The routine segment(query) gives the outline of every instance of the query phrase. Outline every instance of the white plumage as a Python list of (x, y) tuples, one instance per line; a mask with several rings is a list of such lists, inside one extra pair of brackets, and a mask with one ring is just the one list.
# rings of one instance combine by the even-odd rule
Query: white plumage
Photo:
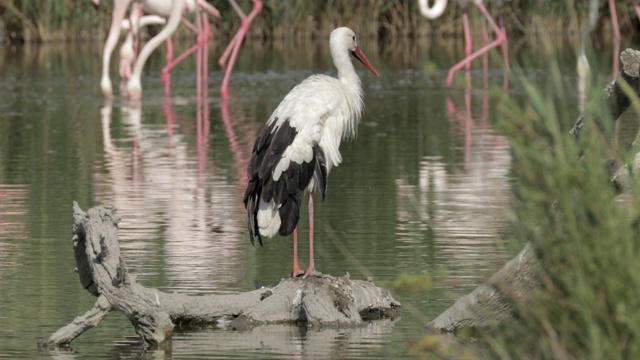
[[(337, 78), (324, 75), (312, 75), (290, 91), (271, 115), (255, 143), (248, 173), (249, 181), (244, 201), (249, 213), (249, 227), (252, 243), (256, 235), (262, 245), (261, 236), (270, 237), (278, 233), (283, 236), (294, 233), (294, 276), (297, 275), (297, 241), (296, 228), (299, 217), (299, 208), (302, 196), (305, 191), (321, 193), (323, 200), (326, 189), (326, 179), (332, 167), (340, 165), (342, 159), (339, 148), (342, 139), (355, 137), (363, 109), (361, 83), (349, 56), (353, 55), (378, 77), (378, 74), (358, 47), (354, 31), (343, 27), (334, 30), (330, 37), (330, 49), (338, 74)], [(312, 230), (310, 233), (310, 266), (305, 275), (313, 272)], [(311, 198), (309, 207), (311, 227), (312, 223), (313, 202)]]

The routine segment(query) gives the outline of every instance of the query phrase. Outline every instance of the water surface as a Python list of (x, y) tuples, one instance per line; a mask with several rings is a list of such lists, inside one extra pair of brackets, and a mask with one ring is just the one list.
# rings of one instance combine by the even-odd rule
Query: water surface
[[(217, 92), (222, 74), (215, 64), (216, 49), (211, 50), (208, 94), (202, 101), (196, 97), (194, 61), (188, 61), (173, 71), (171, 96), (164, 99), (158, 74), (164, 60), (162, 52), (152, 57), (143, 80), (143, 104), (137, 108), (118, 95), (112, 105), (105, 105), (98, 88), (100, 50), (87, 44), (3, 49), (0, 71), (0, 318), (0, 357), (135, 358), (213, 358), (264, 356), (304, 358), (381, 358), (409, 356), (408, 347), (418, 330), (461, 296), (471, 290), (519, 251), (521, 245), (504, 240), (508, 229), (508, 208), (512, 192), (511, 157), (507, 139), (496, 130), (496, 98), (489, 98), (489, 87), (501, 91), (504, 71), (495, 58), (485, 74), (479, 61), (469, 75), (473, 86), (466, 92), (463, 75), (451, 90), (443, 86), (447, 68), (462, 54), (461, 43), (449, 42), (438, 46), (425, 40), (387, 45), (365, 40), (360, 45), (381, 74), (379, 79), (358, 66), (365, 91), (365, 112), (356, 141), (342, 144), (343, 163), (331, 173), (326, 201), (316, 207), (316, 265), (319, 271), (339, 276), (349, 272), (356, 280), (370, 277), (387, 288), (402, 274), (431, 275), (434, 286), (416, 291), (398, 289), (393, 293), (405, 305), (400, 318), (374, 322), (357, 329), (311, 328), (279, 325), (234, 332), (212, 327), (179, 331), (162, 349), (146, 350), (136, 341), (134, 331), (124, 316), (113, 312), (100, 326), (82, 335), (69, 349), (38, 351), (36, 339), (53, 332), (90, 308), (95, 300), (78, 282), (71, 246), (72, 200), (85, 209), (98, 204), (119, 209), (121, 250), (130, 270), (142, 285), (191, 294), (217, 294), (252, 290), (254, 278), (271, 284), (291, 270), (291, 239), (268, 239), (264, 247), (250, 245), (242, 201), (247, 163), (255, 137), (270, 114), (290, 88), (312, 73), (335, 74), (324, 43), (283, 44), (247, 42), (233, 76), (229, 104), (222, 104)], [(525, 74), (536, 80), (547, 68), (536, 47), (524, 44), (512, 51), (514, 60), (530, 59)], [(574, 82), (575, 57), (569, 52), (559, 54), (568, 84)], [(306, 264), (306, 210), (300, 221), (302, 264)], [(524, 101), (521, 89), (512, 84), (503, 94)], [(607, 68), (609, 53), (603, 54), (602, 67)], [(576, 103), (574, 94), (565, 94), (566, 101)]]

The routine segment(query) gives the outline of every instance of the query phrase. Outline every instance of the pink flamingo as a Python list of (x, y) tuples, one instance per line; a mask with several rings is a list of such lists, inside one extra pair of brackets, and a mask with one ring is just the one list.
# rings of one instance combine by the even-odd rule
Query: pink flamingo
[[(142, 90), (140, 82), (140, 77), (145, 63), (150, 54), (164, 41), (169, 39), (177, 27), (184, 13), (197, 13), (200, 9), (215, 17), (220, 17), (219, 11), (204, 0), (114, 0), (114, 7), (110, 29), (103, 53), (103, 69), (100, 87), (105, 97), (109, 98), (113, 96), (112, 84), (109, 75), (109, 68), (110, 58), (121, 31), (121, 24), (128, 8), (132, 4), (132, 10), (130, 19), (132, 32), (135, 36), (140, 26), (140, 5), (145, 13), (161, 16), (167, 20), (166, 27), (145, 45), (135, 63), (127, 89), (133, 101), (139, 99)], [(189, 26), (197, 31), (199, 40), (203, 38), (204, 27), (198, 27), (191, 25), (188, 21), (182, 20)], [(170, 42), (167, 44), (169, 60), (174, 56)], [(92, 0), (95, 6), (99, 6), (101, 0)], [(134, 41), (134, 53), (137, 48)], [(200, 23), (198, 16), (195, 22)]]
[[(495, 33), (496, 37), (493, 41), (475, 52), (472, 53), (472, 44), (467, 11), (467, 6), (468, 0), (457, 0), (462, 9), (463, 19), (463, 27), (465, 42), (465, 49), (466, 57), (458, 63), (449, 69), (448, 75), (446, 81), (446, 86), (449, 87), (453, 84), (453, 77), (456, 72), (464, 67), (469, 68), (472, 61), (494, 48), (502, 46), (502, 53), (506, 68), (509, 70), (509, 65), (507, 45), (507, 37), (503, 24), (499, 26), (489, 13), (484, 5), (482, 0), (472, 0), (481, 12)], [(435, 19), (442, 15), (447, 5), (447, 0), (435, 0), (433, 8), (429, 6), (429, 0), (418, 0), (419, 7), (422, 14), (429, 19)], [(499, 7), (502, 0), (495, 0)]]

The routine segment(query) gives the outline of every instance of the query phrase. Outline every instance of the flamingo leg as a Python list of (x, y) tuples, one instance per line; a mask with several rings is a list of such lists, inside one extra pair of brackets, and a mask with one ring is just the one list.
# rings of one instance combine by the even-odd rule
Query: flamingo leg
[(230, 0), (230, 2), (242, 20), (240, 28), (227, 47), (219, 60), (219, 64), (223, 67), (226, 62), (228, 57), (229, 57), (224, 76), (220, 89), (221, 98), (228, 98), (228, 87), (231, 73), (241, 45), (246, 34), (254, 18), (261, 12), (263, 5), (261, 0), (253, 0), (253, 8), (247, 17), (235, 2), (234, 0)]
[(308, 208), (309, 220), (309, 266), (304, 274), (303, 278), (307, 278), (309, 276), (316, 275), (320, 274), (315, 270), (314, 261), (314, 248), (313, 244), (314, 236), (314, 196), (313, 192), (314, 191), (310, 192)]
[(494, 20), (485, 8), (484, 4), (480, 2), (481, 3), (475, 3), (476, 5), (487, 20), (496, 35), (496, 37), (494, 41), (478, 50), (455, 65), (450, 69), (446, 81), (446, 86), (449, 87), (453, 84), (453, 77), (455, 73), (462, 68), (465, 67), (478, 57), (496, 47), (502, 44), (506, 41), (506, 34), (499, 28)]
[[(483, 42), (483, 46), (489, 43), (489, 35), (486, 24), (486, 19), (482, 18), (481, 21), (482, 38)], [(482, 58), (483, 62), (483, 74), (487, 72), (488, 72), (489, 61), (488, 57), (488, 53), (484, 53)], [(471, 54), (467, 54), (468, 57)]]
[[(502, 11), (500, 10), (498, 17), (499, 25), (500, 29), (505, 36), (505, 40), (501, 45), (503, 58), (507, 72), (510, 67), (509, 63), (508, 52), (508, 39), (506, 36), (506, 29), (504, 25), (504, 19), (503, 21)], [(508, 81), (507, 74), (505, 71), (503, 78), (503, 90), (506, 92), (508, 89)], [(502, 4), (500, 2), (499, 6)]]
[[(134, 56), (133, 60), (135, 61), (135, 57), (139, 50), (140, 40), (140, 27), (141, 19), (143, 15), (143, 10), (140, 3), (134, 1), (131, 5), (131, 11), (129, 19), (130, 27), (130, 32), (133, 37), (133, 52)], [(129, 72), (130, 74), (131, 70), (130, 68)]]
[[(196, 44), (174, 59), (173, 59), (173, 51), (171, 51), (171, 58), (169, 58), (169, 47), (170, 37), (167, 41), (167, 47), (168, 51), (167, 58), (167, 65), (162, 69), (161, 80), (164, 85), (164, 92), (167, 96), (170, 92), (170, 73), (172, 69), (186, 58), (198, 50), (209, 41), (209, 33), (210, 29), (208, 19), (206, 13), (201, 13), (199, 7), (196, 11), (196, 24), (194, 25), (187, 20), (183, 18), (182, 21), (185, 24), (189, 24), (189, 28), (193, 29), (196, 34)], [(201, 56), (197, 53), (196, 62), (198, 68), (200, 66)], [(200, 76), (196, 81), (200, 81)], [(206, 62), (206, 53), (204, 57)]]
[[(221, 67), (224, 67), (229, 56), (234, 46), (236, 40), (239, 36), (239, 32), (237, 32), (232, 39), (225, 49), (223, 53), (218, 62)], [(236, 12), (241, 19), (245, 19), (247, 17), (242, 10), (237, 4), (234, 0), (229, 0), (230, 4)]]
[[(461, 3), (462, 9), (463, 26), (463, 30), (465, 46), (465, 53), (466, 57), (471, 56), (473, 48), (468, 15), (467, 7), (467, 3)], [(471, 62), (466, 64), (466, 70), (470, 70)]]
[(293, 233), (293, 267), (291, 275), (292, 277), (296, 277), (301, 275), (305, 273), (300, 269), (298, 261), (297, 234), (297, 227), (295, 227)]
[(612, 21), (612, 26), (614, 34), (613, 64), (613, 75), (614, 79), (617, 75), (619, 70), (619, 58), (618, 56), (620, 52), (620, 30), (619, 25), (615, 3), (615, 0), (609, 0), (608, 3), (611, 15)]

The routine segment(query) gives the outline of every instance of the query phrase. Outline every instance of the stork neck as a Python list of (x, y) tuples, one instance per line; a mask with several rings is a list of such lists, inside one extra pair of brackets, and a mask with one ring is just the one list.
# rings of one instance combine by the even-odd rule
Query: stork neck
[(357, 74), (348, 51), (333, 51), (332, 47), (332, 52), (334, 63), (338, 71), (338, 80), (342, 85), (343, 99), (344, 101), (340, 110), (343, 112), (344, 116), (338, 125), (339, 129), (335, 134), (337, 138), (333, 140), (338, 146), (341, 138), (350, 138), (355, 137), (357, 130), (357, 126), (359, 122), (363, 108), (362, 95), (362, 88), (360, 79)]
[(338, 73), (338, 79), (349, 88), (358, 93), (361, 86), (360, 79), (357, 74), (355, 70), (354, 66), (348, 52), (336, 52), (331, 55), (333, 55), (334, 63), (337, 69)]

